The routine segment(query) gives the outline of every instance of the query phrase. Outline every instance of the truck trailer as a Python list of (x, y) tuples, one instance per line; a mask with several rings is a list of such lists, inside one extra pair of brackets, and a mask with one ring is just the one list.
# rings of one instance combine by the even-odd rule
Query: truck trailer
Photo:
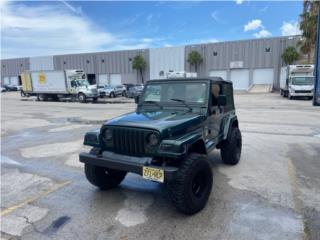
[(46, 101), (50, 98), (54, 100), (59, 100), (59, 98), (66, 97), (76, 98), (81, 102), (85, 102), (89, 99), (93, 101), (97, 101), (98, 95), (96, 86), (90, 86), (85, 73), (83, 70), (74, 69), (70, 70), (62, 70), (30, 71), (26, 71), (21, 74), (22, 86), (21, 96), (36, 96), (40, 100)]
[(280, 92), (281, 96), (291, 99), (294, 97), (307, 97), (312, 99), (313, 95), (314, 85), (314, 65), (289, 65), (282, 68), (280, 76)]

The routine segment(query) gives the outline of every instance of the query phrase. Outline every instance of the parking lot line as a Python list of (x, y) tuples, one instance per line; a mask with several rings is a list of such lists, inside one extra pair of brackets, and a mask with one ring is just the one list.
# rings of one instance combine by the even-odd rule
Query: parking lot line
[(61, 188), (71, 183), (71, 181), (67, 181), (60, 183), (49, 189), (40, 193), (39, 195), (32, 197), (20, 203), (7, 208), (2, 211), (1, 210), (0, 217), (2, 217), (26, 205), (39, 199), (39, 198), (44, 197), (53, 192), (56, 191)]

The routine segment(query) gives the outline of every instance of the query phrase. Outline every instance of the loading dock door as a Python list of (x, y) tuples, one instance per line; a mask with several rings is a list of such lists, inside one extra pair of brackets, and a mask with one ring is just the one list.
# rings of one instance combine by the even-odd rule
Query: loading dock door
[(108, 80), (108, 74), (100, 74), (99, 77), (99, 85), (107, 85), (109, 83)]
[(119, 74), (111, 74), (110, 77), (110, 85), (112, 86), (121, 85), (121, 75)]
[(227, 71), (223, 70), (213, 70), (209, 71), (209, 76), (212, 77), (220, 77), (224, 79), (225, 81), (227, 78)]
[(272, 69), (254, 69), (253, 72), (253, 84), (273, 84), (274, 72), (275, 71), (271, 68)]
[(4, 84), (10, 84), (10, 80), (9, 77), (4, 77)]
[(19, 85), (18, 77), (16, 76), (12, 77), (10, 77), (10, 82), (11, 84), (16, 86)]
[(232, 69), (230, 75), (231, 81), (233, 82), (233, 86), (235, 90), (247, 90), (249, 86), (249, 70), (247, 69)]

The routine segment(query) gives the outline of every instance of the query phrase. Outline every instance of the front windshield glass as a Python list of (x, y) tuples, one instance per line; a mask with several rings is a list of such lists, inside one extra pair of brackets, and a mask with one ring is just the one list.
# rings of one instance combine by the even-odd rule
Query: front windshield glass
[(77, 86), (81, 87), (84, 86), (88, 86), (89, 85), (87, 80), (76, 80), (77, 84)]
[(167, 82), (159, 83), (147, 85), (144, 94), (142, 98), (144, 102), (148, 102), (153, 101), (151, 102), (172, 103), (177, 103), (177, 99), (184, 101), (185, 103), (189, 103), (202, 104), (206, 102), (208, 97), (207, 90), (207, 83), (203, 82), (173, 82), (171, 83)]
[(292, 84), (295, 85), (313, 85), (314, 83), (314, 77), (295, 77), (293, 78), (292, 79)]

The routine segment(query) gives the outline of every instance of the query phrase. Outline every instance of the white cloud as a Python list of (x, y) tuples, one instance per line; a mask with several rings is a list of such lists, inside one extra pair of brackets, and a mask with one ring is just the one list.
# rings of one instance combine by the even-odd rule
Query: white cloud
[(218, 15), (219, 14), (218, 11), (215, 11), (211, 13), (211, 17), (217, 22), (220, 22), (220, 19)]
[(201, 44), (210, 43), (214, 43), (219, 42), (219, 40), (215, 38), (207, 38), (203, 39), (194, 39), (185, 43), (186, 44)]
[(261, 30), (258, 32), (253, 34), (253, 36), (255, 36), (257, 38), (264, 38), (272, 36), (272, 34), (268, 31), (264, 29), (262, 30)]
[(244, 0), (235, 0), (236, 2), (236, 4), (241, 5), (242, 4)]
[(146, 21), (147, 19), (147, 26), (150, 27), (152, 22), (153, 16), (153, 14), (150, 14), (148, 15)]
[(80, 7), (75, 7), (67, 2), (68, 1), (61, 1), (69, 10), (76, 14), (82, 14), (82, 8)]
[(245, 32), (255, 30), (262, 28), (263, 28), (262, 21), (259, 19), (255, 19), (253, 20), (252, 20), (249, 22), (244, 26), (244, 30)]
[(282, 36), (299, 35), (302, 33), (299, 27), (300, 27), (298, 22), (290, 21), (292, 22), (285, 22), (285, 20), (280, 28), (282, 35)]
[(267, 6), (266, 6), (262, 8), (258, 11), (263, 12), (268, 12), (266, 11), (270, 8)]
[(1, 47), (2, 53), (1, 58), (11, 58), (27, 56), (33, 56), (54, 55), (72, 53), (113, 50), (147, 48), (155, 46), (162, 46), (165, 40), (158, 38), (133, 38), (129, 35), (124, 33), (112, 33), (100, 27), (82, 13), (81, 8), (76, 8), (68, 3), (63, 2), (45, 3), (29, 6), (22, 2), (5, 2), (1, 1), (1, 32), (2, 38)]

